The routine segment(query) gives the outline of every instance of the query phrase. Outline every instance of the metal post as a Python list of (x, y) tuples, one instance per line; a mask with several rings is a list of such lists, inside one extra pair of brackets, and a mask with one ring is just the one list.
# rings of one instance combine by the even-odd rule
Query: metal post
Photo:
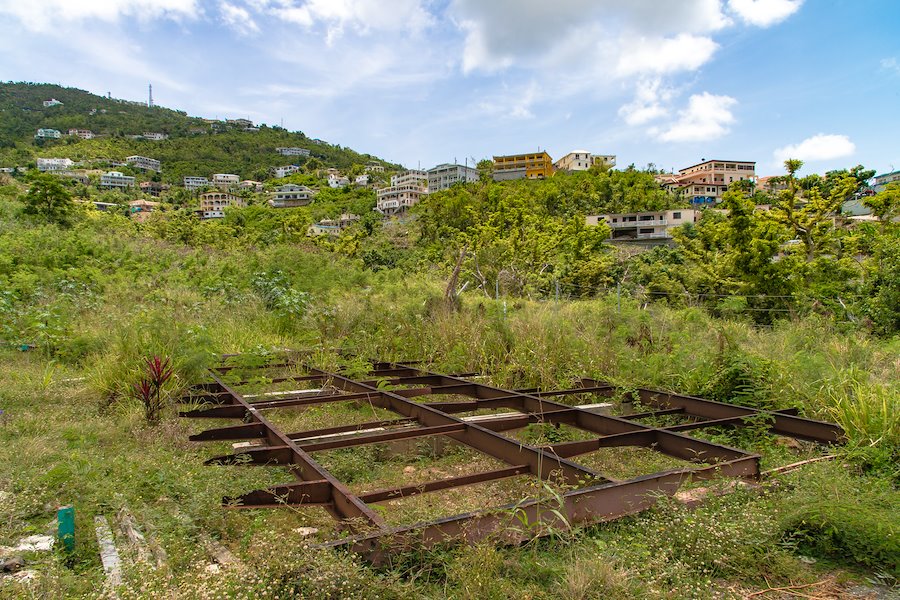
[(618, 281), (616, 289), (617, 295), (617, 313), (621, 313), (621, 283), (619, 282)]

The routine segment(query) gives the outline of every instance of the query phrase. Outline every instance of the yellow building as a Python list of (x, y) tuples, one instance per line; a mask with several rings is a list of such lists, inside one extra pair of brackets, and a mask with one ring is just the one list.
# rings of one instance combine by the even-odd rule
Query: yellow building
[(494, 167), (493, 179), (499, 181), (525, 178), (532, 179), (540, 179), (550, 177), (553, 172), (553, 161), (547, 152), (533, 153), (493, 157)]

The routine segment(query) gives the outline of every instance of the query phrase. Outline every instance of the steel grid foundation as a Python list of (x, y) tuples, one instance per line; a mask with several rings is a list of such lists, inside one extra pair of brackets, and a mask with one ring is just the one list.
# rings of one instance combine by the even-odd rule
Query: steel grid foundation
[[(494, 535), (501, 542), (518, 542), (552, 530), (614, 519), (650, 508), (662, 496), (672, 496), (686, 482), (722, 477), (756, 480), (760, 475), (758, 455), (686, 435), (686, 431), (715, 427), (765, 427), (775, 434), (828, 444), (841, 443), (844, 435), (840, 426), (799, 417), (787, 411), (770, 412), (643, 388), (626, 393), (605, 382), (583, 377), (573, 388), (558, 390), (507, 390), (479, 382), (477, 374), (448, 375), (431, 372), (411, 362), (373, 364), (363, 378), (321, 370), (294, 359), (253, 367), (226, 365), (209, 370), (211, 381), (199, 385), (185, 401), (204, 403), (204, 407), (180, 413), (189, 418), (235, 419), (239, 424), (206, 430), (189, 437), (196, 442), (257, 440), (257, 444), (231, 454), (210, 459), (206, 464), (287, 466), (295, 481), (223, 499), (223, 505), (230, 508), (266, 508), (290, 506), (321, 506), (340, 522), (349, 535), (320, 546), (356, 551), (376, 563), (384, 561), (395, 551), (459, 540), (471, 542)], [(311, 456), (318, 451), (444, 436), (508, 465), (504, 468), (417, 484), (355, 494)], [(402, 527), (389, 526), (371, 504), (525, 475), (556, 483), (561, 492)], [(269, 411), (304, 408), (334, 402), (360, 402), (395, 413), (395, 418), (286, 433), (265, 416)], [(685, 467), (619, 480), (570, 459), (604, 449), (624, 446), (646, 448), (691, 464)], [(300, 372), (263, 378), (266, 383), (301, 382), (317, 385), (318, 389), (243, 396), (237, 389), (253, 381), (226, 382), (227, 373), (237, 367), (240, 374), (286, 367)], [(588, 439), (534, 447), (503, 434), (536, 423), (569, 426), (590, 434)], [(572, 395), (620, 397), (639, 402), (643, 411), (615, 417), (551, 400)], [(674, 415), (684, 422), (657, 428), (641, 422), (649, 418)], [(507, 412), (459, 418), (462, 413), (502, 409)], [(452, 396), (446, 401), (416, 401), (427, 396)]]

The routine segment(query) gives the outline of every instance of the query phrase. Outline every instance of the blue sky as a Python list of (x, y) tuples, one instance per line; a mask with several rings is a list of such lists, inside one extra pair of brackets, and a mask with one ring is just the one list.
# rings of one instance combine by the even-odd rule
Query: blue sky
[(244, 117), (298, 131), (413, 167), (544, 148), (555, 158), (575, 149), (617, 155), (620, 168), (630, 163), (676, 169), (710, 158), (757, 160), (759, 175), (776, 174), (786, 156), (805, 159), (807, 173), (861, 164), (881, 172), (900, 168), (900, 3), (895, 0), (551, 0), (0, 0), (0, 79), (58, 83), (127, 99), (144, 99), (151, 81), (156, 103), (203, 117)]

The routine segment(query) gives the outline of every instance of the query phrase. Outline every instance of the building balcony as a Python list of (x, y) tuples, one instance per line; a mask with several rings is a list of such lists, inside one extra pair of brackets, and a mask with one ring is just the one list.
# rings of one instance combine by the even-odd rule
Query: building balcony
[(613, 223), (606, 221), (607, 225), (612, 229), (631, 228), (662, 226), (668, 225), (667, 219), (658, 219), (656, 220), (634, 221), (629, 221)]

